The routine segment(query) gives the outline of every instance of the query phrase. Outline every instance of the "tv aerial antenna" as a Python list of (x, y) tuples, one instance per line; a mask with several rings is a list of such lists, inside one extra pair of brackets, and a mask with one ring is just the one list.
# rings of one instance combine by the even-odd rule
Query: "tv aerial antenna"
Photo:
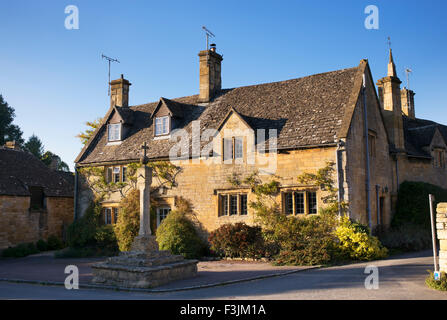
[(204, 26), (202, 26), (202, 29), (205, 31), (206, 35), (206, 50), (209, 50), (209, 37), (215, 37), (215, 35), (209, 30)]
[(120, 63), (117, 59), (111, 58), (103, 54), (102, 53), (101, 58), (108, 60), (108, 94), (110, 97), (110, 76), (111, 64), (112, 62), (116, 62)]
[(406, 75), (407, 85), (408, 90), (410, 90), (410, 77), (411, 73), (413, 73), (412, 69), (408, 68), (404, 68), (406, 69), (404, 71)]

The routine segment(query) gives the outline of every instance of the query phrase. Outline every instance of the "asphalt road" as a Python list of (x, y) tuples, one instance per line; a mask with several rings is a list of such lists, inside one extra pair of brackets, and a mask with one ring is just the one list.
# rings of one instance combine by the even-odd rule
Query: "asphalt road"
[[(410, 254), (384, 260), (319, 269), (313, 269), (289, 275), (242, 283), (204, 289), (165, 293), (145, 293), (90, 289), (68, 290), (62, 287), (0, 282), (0, 299), (254, 299), (258, 300), (267, 299), (292, 299), (297, 300), (320, 299), (339, 299), (343, 300), (370, 299), (383, 299), (387, 300), (400, 299), (447, 299), (447, 292), (441, 292), (430, 289), (425, 286), (424, 281), (428, 269), (432, 269), (432, 261), (431, 252), (427, 251), (422, 253)], [(377, 266), (379, 274), (379, 289), (365, 289), (365, 280), (369, 274), (364, 274), (366, 266)]]

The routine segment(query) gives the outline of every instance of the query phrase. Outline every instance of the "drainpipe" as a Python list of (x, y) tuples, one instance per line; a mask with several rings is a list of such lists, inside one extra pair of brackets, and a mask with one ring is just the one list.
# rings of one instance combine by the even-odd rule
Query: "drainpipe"
[(78, 169), (76, 165), (75, 166), (75, 174), (74, 191), (74, 220), (77, 220), (78, 198)]
[(377, 225), (379, 225), (381, 224), (380, 215), (381, 214), (380, 209), (381, 211), (380, 204), (380, 186), (378, 185), (376, 185), (376, 205), (377, 221)]
[(368, 129), (367, 109), (366, 88), (366, 83), (365, 74), (363, 74), (363, 83), (362, 90), (364, 110), (364, 121), (365, 147), (366, 153), (365, 151), (366, 163), (366, 176), (365, 181), (367, 197), (367, 204), (368, 224), (371, 233), (372, 227), (371, 213), (370, 202), (370, 165), (369, 152)]
[(335, 154), (336, 161), (337, 179), (337, 193), (338, 209), (338, 213), (340, 217), (342, 213), (341, 210), (341, 204), (340, 204), (342, 196), (341, 195), (340, 176), (341, 164), (339, 160), (340, 152), (340, 147), (342, 146), (342, 142), (343, 141), (339, 140), (337, 142), (337, 148)]

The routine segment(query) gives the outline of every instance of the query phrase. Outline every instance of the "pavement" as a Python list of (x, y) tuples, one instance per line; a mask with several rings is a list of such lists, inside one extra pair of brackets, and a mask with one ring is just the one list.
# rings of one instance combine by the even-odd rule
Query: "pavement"
[[(293, 300), (398, 300), (447, 300), (447, 292), (436, 291), (425, 286), (424, 280), (428, 274), (426, 270), (432, 270), (433, 259), (430, 251), (427, 251), (396, 256), (388, 259), (326, 268), (310, 269), (275, 277), (268, 278), (200, 289), (153, 293), (118, 291), (99, 289), (91, 289), (67, 290), (61, 286), (46, 286), (20, 283), (0, 282), (0, 299), (98, 299), (103, 300), (116, 299), (120, 300), (135, 299), (141, 300), (150, 299), (214, 299), (237, 300), (241, 299), (254, 300), (276, 300), (280, 299)], [(365, 281), (369, 274), (365, 273), (365, 267), (374, 266), (378, 268), (379, 276), (378, 289), (366, 289)], [(250, 268), (242, 263), (247, 272), (251, 273)], [(223, 272), (232, 272), (221, 266)]]
[[(307, 266), (274, 266), (267, 262), (237, 261), (221, 260), (219, 261), (202, 261), (198, 263), (198, 272), (196, 277), (172, 282), (148, 291), (173, 291), (207, 287), (252, 280), (257, 279), (288, 274), (314, 268)], [(67, 274), (64, 273), (66, 266), (71, 265), (77, 266), (79, 271), (79, 282), (81, 286), (88, 287), (93, 277), (91, 265), (106, 259), (104, 258), (57, 259), (53, 257), (53, 252), (49, 252), (21, 258), (16, 258), (0, 259), (0, 280), (5, 281), (9, 280), (21, 283), (33, 283), (42, 284), (63, 285)]]

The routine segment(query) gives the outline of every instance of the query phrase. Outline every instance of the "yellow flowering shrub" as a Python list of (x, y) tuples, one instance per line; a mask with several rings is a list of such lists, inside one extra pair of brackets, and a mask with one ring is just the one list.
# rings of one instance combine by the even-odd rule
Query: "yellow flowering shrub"
[(336, 228), (335, 233), (339, 241), (338, 246), (343, 255), (350, 259), (357, 260), (371, 260), (385, 258), (388, 254), (388, 250), (382, 246), (378, 238), (370, 235), (367, 230), (354, 222), (350, 221), (348, 217), (342, 217), (339, 226)]

